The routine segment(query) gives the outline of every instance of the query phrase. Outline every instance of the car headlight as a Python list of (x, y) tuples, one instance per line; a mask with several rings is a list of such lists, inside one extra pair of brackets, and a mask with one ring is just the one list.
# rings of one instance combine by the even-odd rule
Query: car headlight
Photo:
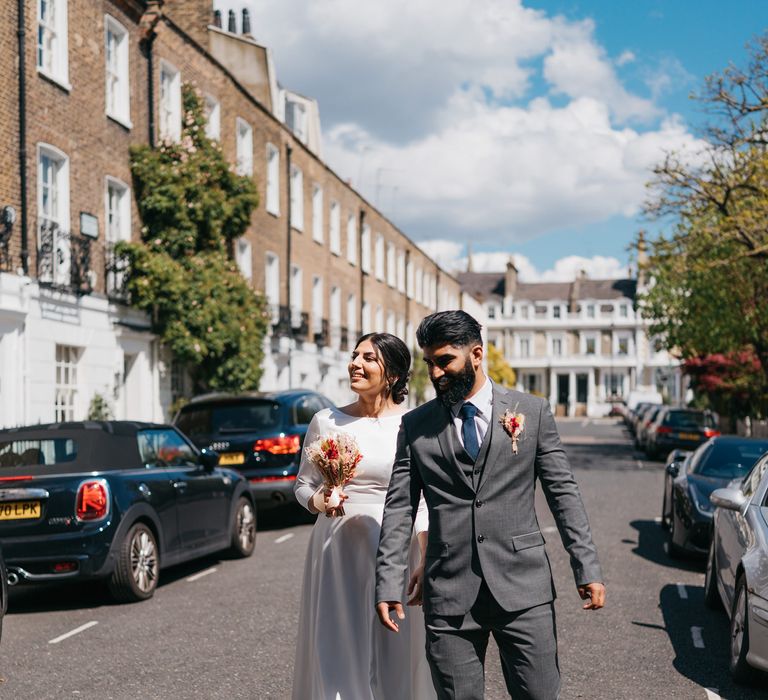
[(705, 497), (698, 491), (696, 487), (689, 483), (689, 491), (692, 501), (699, 512), (710, 517), (714, 512), (715, 508), (706, 496)]

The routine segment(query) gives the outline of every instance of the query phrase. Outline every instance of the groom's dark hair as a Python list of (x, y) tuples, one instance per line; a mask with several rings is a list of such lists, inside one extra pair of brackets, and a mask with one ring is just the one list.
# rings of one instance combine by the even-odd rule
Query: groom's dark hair
[(434, 313), (424, 318), (419, 325), (416, 332), (417, 343), (422, 348), (446, 345), (451, 345), (457, 347), (463, 347), (476, 344), (482, 345), (481, 326), (472, 316), (461, 310), (452, 310)]

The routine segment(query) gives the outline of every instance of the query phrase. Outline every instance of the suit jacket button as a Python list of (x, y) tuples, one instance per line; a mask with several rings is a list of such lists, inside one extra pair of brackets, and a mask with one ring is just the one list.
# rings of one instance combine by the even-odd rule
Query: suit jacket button
[(481, 500), (477, 500), (474, 505), (478, 508), (483, 507), (481, 506), (485, 503)]
[(477, 538), (477, 542), (480, 543), (482, 543), (484, 540), (485, 539), (483, 535), (479, 535)]
[(474, 473), (475, 475), (479, 475), (480, 474), (480, 470), (478, 469), (474, 469)]

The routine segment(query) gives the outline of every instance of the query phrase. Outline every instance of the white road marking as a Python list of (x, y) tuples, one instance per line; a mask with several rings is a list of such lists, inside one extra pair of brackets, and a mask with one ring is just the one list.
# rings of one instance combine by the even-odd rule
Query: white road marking
[(681, 583), (677, 583), (677, 588), (679, 595), (681, 599), (688, 599), (688, 595), (687, 590), (685, 584)]
[(644, 467), (642, 460), (636, 460), (637, 467), (640, 469), (643, 469)]
[(707, 700), (722, 700), (722, 699), (717, 688), (705, 688), (705, 692), (706, 694)]
[(274, 542), (278, 544), (282, 543), (294, 537), (294, 533), (288, 533), (276, 539)]
[(705, 648), (705, 646), (702, 635), (702, 627), (698, 626), (692, 626), (691, 629), (692, 638), (694, 647), (701, 649)]
[(51, 640), (49, 640), (49, 644), (57, 644), (62, 641), (66, 639), (82, 632), (98, 624), (98, 621), (90, 621), (62, 635)]
[(547, 534), (553, 533), (557, 532), (557, 527), (553, 526), (549, 526), (542, 529), (542, 533)]
[(206, 576), (217, 572), (217, 567), (212, 567), (208, 569), (191, 576), (186, 579), (187, 582), (193, 582), (198, 580)]

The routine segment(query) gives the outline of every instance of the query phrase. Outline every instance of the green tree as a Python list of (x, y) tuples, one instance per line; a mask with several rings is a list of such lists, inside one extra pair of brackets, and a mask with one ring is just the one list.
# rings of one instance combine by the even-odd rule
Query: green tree
[(487, 358), (488, 374), (491, 380), (500, 385), (509, 388), (514, 388), (516, 385), (516, 372), (506, 361), (501, 351), (492, 343), (488, 343), (487, 350)]
[[(746, 70), (732, 66), (708, 78), (699, 99), (710, 116), (698, 151), (670, 153), (656, 169), (645, 211), (658, 220), (671, 223), (671, 232), (651, 242), (647, 267), (652, 283), (639, 300), (643, 312), (651, 321), (651, 332), (661, 334), (685, 361), (715, 355), (737, 356), (738, 352), (753, 355), (759, 364), (750, 392), (733, 409), (742, 415), (749, 411), (766, 416), (768, 387), (768, 207), (768, 35), (751, 47), (751, 57)], [(710, 384), (710, 391), (716, 393), (717, 387)]]
[(268, 324), (264, 296), (252, 290), (232, 259), (233, 241), (245, 232), (258, 199), (252, 179), (238, 174), (226, 160), (218, 143), (207, 138), (200, 94), (193, 87), (183, 85), (183, 133), (179, 143), (163, 142), (158, 147), (138, 146), (131, 150), (131, 166), (138, 207), (142, 218), (141, 242), (121, 243), (116, 251), (127, 259), (129, 266), (126, 282), (132, 304), (150, 313), (154, 331), (171, 351), (175, 361), (187, 366), (196, 392), (211, 390), (240, 391), (257, 389), (262, 372), (263, 340)]

